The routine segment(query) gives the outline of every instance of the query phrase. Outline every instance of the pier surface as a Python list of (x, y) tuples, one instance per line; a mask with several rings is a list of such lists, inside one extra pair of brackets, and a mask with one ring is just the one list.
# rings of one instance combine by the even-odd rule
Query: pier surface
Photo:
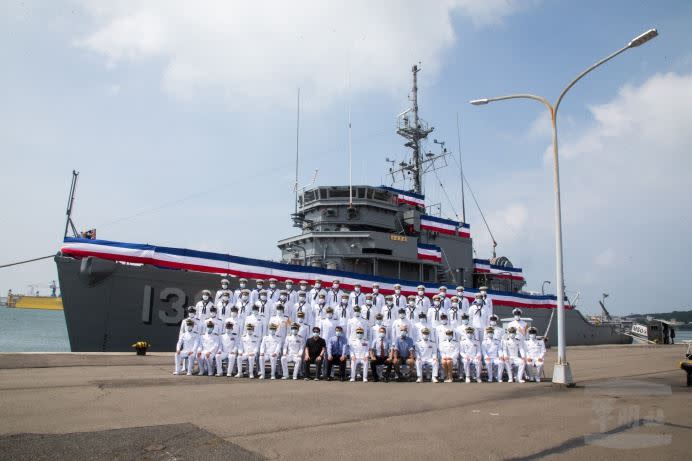
[[(683, 356), (684, 346), (593, 346), (568, 348), (568, 355), (578, 387), (570, 389), (555, 388), (548, 380), (540, 383), (490, 383), (476, 384), (356, 383), (252, 380), (231, 378), (172, 376), (173, 354), (151, 354), (143, 357), (132, 354), (0, 354), (0, 459), (153, 459), (234, 459), (367, 460), (376, 459), (576, 459), (593, 461), (619, 459), (689, 459), (692, 448), (692, 391), (685, 386), (685, 375), (678, 365)], [(545, 376), (551, 377), (555, 351), (548, 352)]]

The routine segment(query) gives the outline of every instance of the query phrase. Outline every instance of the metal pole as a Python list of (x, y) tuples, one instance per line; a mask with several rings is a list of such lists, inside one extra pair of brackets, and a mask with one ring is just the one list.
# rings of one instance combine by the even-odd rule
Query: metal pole
[(550, 281), (546, 280), (544, 282), (543, 280), (542, 287), (542, 295), (545, 295), (545, 287), (546, 283), (548, 284), (552, 283)]
[(297, 95), (297, 113), (296, 136), (296, 145), (295, 180), (295, 208), (294, 213), (297, 214), (298, 201), (299, 195), (298, 185), (299, 165), (299, 138), (300, 116), (300, 88), (298, 88)]
[(464, 178), (463, 169), (461, 148), (460, 139), (459, 116), (458, 111), (456, 115), (457, 133), (458, 143), (459, 159), (461, 182), (461, 189), (462, 211), (462, 221), (466, 224), (465, 213), (465, 203)]

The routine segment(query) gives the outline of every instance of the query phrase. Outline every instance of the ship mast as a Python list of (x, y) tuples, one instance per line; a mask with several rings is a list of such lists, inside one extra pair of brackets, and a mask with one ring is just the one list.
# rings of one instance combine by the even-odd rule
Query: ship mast
[[(421, 152), (421, 140), (425, 139), (434, 129), (428, 127), (426, 122), (419, 118), (417, 95), (418, 90), (417, 81), (417, 74), (420, 70), (420, 66), (414, 65), (412, 68), (412, 92), (410, 98), (413, 106), (399, 115), (397, 133), (409, 141), (404, 145), (412, 150), (412, 156), (410, 162), (401, 164), (402, 169), (408, 170), (413, 177), (413, 191), (419, 194), (423, 194), (423, 185), (422, 181), (424, 161)], [(409, 112), (412, 116), (412, 122), (409, 116)]]

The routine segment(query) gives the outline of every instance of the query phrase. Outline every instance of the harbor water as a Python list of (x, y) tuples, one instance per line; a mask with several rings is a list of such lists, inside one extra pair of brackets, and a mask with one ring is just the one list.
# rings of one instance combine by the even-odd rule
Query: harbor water
[[(70, 348), (65, 319), (63, 311), (12, 308), (0, 307), (0, 352), (69, 352)], [(692, 340), (692, 330), (676, 330), (676, 343), (685, 340)], [(171, 343), (171, 351), (176, 346)]]

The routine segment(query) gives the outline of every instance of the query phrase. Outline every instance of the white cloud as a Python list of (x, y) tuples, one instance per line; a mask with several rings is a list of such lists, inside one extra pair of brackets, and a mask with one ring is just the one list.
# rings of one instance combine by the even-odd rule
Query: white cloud
[[(611, 292), (614, 311), (670, 310), (683, 307), (686, 299), (685, 293), (687, 262), (692, 256), (690, 207), (692, 158), (689, 154), (692, 137), (689, 122), (692, 118), (692, 74), (655, 74), (641, 85), (625, 85), (611, 101), (590, 107), (592, 119), (586, 127), (574, 125), (561, 130), (560, 162), (565, 260), (565, 278), (568, 288), (582, 291), (582, 305), (595, 306), (601, 291)], [(512, 260), (536, 277), (552, 274), (554, 265), (552, 159), (541, 166), (543, 170), (494, 179), (485, 189), (493, 195), (484, 197), (485, 207), (501, 209), (506, 206), (508, 189), (514, 195), (521, 193), (521, 202), (526, 204), (529, 218), (523, 238), (501, 241), (503, 253), (513, 255)], [(643, 286), (647, 291), (660, 286), (671, 287), (658, 307), (650, 305), (641, 295)], [(491, 218), (493, 227), (508, 227), (501, 219)], [(526, 248), (535, 249), (528, 255)]]
[(479, 25), (495, 24), (520, 8), (518, 0), (447, 0), (436, 2), (410, 1), (323, 1), (319, 0), (244, 2), (215, 0), (193, 3), (180, 0), (113, 0), (100, 3), (85, 1), (84, 5), (94, 20), (94, 30), (74, 42), (79, 46), (105, 56), (110, 67), (125, 62), (139, 62), (152, 58), (163, 64), (162, 84), (167, 91), (182, 99), (224, 99), (230, 104), (293, 104), (295, 88), (301, 86), (316, 105), (326, 104), (349, 91), (362, 92), (373, 90), (399, 91), (408, 85), (409, 76), (406, 70), (419, 60), (432, 76), (440, 68), (443, 52), (453, 44), (455, 37), (451, 15), (458, 12)]

